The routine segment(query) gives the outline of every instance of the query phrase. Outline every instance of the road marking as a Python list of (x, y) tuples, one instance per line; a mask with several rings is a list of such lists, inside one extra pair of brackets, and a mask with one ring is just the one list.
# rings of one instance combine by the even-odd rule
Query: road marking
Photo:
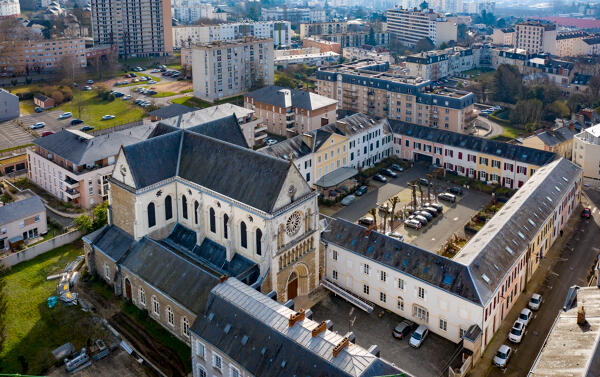
[(458, 221), (459, 219), (460, 218), (457, 217), (453, 218), (453, 221)]
[(430, 240), (434, 241), (437, 239), (433, 238)]

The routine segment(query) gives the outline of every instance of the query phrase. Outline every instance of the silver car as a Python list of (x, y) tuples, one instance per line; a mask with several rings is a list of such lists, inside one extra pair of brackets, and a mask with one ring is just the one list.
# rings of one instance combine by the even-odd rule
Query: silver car
[(420, 325), (413, 333), (409, 341), (409, 344), (411, 347), (418, 348), (422, 345), (429, 332), (426, 326), (422, 325)]

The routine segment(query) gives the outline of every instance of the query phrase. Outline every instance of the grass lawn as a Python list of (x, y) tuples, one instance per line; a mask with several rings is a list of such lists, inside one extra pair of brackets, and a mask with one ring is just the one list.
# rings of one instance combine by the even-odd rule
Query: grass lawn
[(175, 70), (181, 70), (182, 68), (181, 64), (170, 64), (172, 65), (167, 65), (167, 68)]
[(48, 232), (40, 238), (42, 239), (38, 241), (27, 245), (27, 247), (31, 247), (38, 244), (46, 241), (61, 234), (61, 230), (56, 224), (49, 221), (48, 222)]
[[(56, 109), (64, 111), (72, 111), (74, 118), (82, 119), (85, 123), (98, 129), (108, 128), (118, 125), (141, 120), (146, 113), (143, 109), (118, 98), (112, 101), (105, 101), (96, 96), (97, 91), (74, 91), (74, 100), (60, 105)], [(114, 119), (104, 121), (100, 119), (107, 114), (115, 115)], [(82, 114), (79, 113), (79, 103), (81, 103)]]
[(167, 92), (159, 92), (156, 94), (151, 96), (151, 97), (158, 98), (168, 97), (173, 96), (178, 94), (180, 93), (165, 91)]
[(55, 249), (33, 259), (15, 266), (4, 274), (7, 296), (6, 329), (7, 338), (0, 356), (0, 371), (5, 373), (44, 374), (55, 362), (50, 350), (70, 341), (78, 349), (85, 345), (88, 338), (94, 338), (104, 332), (92, 322), (91, 314), (82, 312), (78, 306), (68, 308), (60, 302), (51, 310), (47, 305), (47, 298), (56, 292), (57, 280), (46, 281), (46, 275), (61, 272), (67, 263), (83, 253), (81, 243), (77, 242)]
[(28, 147), (33, 145), (33, 143), (30, 143), (28, 144), (16, 146), (11, 147), (3, 149), (0, 149), (0, 153), (7, 152), (19, 149)]
[(508, 126), (502, 125), (504, 132), (501, 136), (507, 137), (512, 139), (520, 137), (526, 135), (528, 132), (524, 130), (510, 126)]
[(19, 102), (20, 111), (20, 115), (27, 115), (35, 113), (35, 107), (36, 107), (32, 100), (23, 100)]
[(190, 107), (205, 108), (225, 103), (231, 103), (239, 106), (243, 106), (243, 96), (241, 95), (216, 101), (212, 103), (202, 100), (192, 96), (185, 96), (177, 98), (172, 101), (174, 103), (181, 104)]

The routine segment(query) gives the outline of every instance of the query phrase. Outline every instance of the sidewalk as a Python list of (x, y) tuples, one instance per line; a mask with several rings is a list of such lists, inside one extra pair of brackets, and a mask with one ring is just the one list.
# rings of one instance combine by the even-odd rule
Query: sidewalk
[(556, 262), (561, 250), (574, 234), (577, 225), (580, 219), (578, 215), (586, 202), (590, 202), (588, 198), (584, 197), (581, 205), (574, 210), (572, 216), (568, 221), (562, 236), (558, 238), (545, 257), (540, 263), (537, 269), (530, 280), (526, 284), (526, 289), (519, 296), (509, 313), (505, 316), (504, 320), (496, 333), (489, 343), (477, 364), (469, 373), (470, 376), (475, 376), (479, 377), (487, 376), (493, 367), (492, 360), (497, 350), (501, 345), (506, 343), (507, 336), (514, 322), (517, 318), (522, 308), (526, 307), (530, 297), (533, 293), (537, 292), (540, 286), (545, 280), (548, 273), (553, 267)]

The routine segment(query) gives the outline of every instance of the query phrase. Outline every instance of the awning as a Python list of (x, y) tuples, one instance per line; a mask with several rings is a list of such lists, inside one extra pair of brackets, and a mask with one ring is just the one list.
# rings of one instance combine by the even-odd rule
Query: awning
[(324, 188), (334, 187), (348, 179), (352, 178), (358, 174), (358, 170), (354, 168), (348, 167), (337, 168), (336, 170), (321, 177), (314, 185)]

